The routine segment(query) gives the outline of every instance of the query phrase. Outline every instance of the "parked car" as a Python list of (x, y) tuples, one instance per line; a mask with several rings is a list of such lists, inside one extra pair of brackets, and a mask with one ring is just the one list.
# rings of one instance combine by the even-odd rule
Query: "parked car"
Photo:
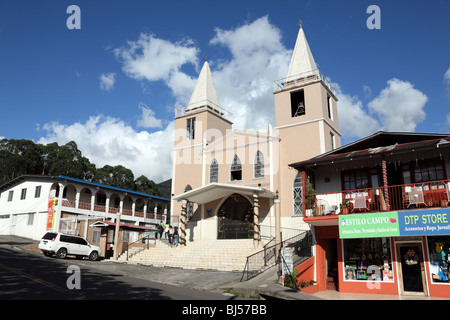
[(87, 257), (93, 261), (98, 259), (102, 252), (100, 248), (96, 246), (89, 244), (86, 239), (79, 236), (70, 235), (64, 234), (57, 232), (47, 232), (43, 237), (40, 242), (38, 248), (47, 256), (51, 256), (55, 254), (58, 258), (64, 259), (68, 255), (73, 255), (79, 258)]

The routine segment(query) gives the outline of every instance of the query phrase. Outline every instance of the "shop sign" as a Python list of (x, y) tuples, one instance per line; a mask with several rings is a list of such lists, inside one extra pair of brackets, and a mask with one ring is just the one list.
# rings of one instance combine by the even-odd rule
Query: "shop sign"
[(428, 209), (407, 211), (398, 213), (399, 219), (400, 234), (405, 236), (420, 235), (450, 235), (450, 208), (445, 208), (443, 209)]
[(54, 226), (55, 213), (55, 209), (54, 209), (56, 201), (56, 199), (54, 198), (49, 198), (48, 205), (48, 210), (47, 208), (48, 213), (47, 222), (47, 230), (52, 230)]
[(343, 215), (339, 216), (339, 233), (341, 239), (350, 238), (362, 238), (383, 237), (400, 236), (398, 220), (398, 212), (379, 212), (381, 213)]

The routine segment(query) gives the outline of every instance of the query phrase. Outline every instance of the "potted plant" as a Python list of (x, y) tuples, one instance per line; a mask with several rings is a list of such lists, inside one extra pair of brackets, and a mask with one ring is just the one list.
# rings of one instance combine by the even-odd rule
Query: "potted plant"
[(428, 207), (432, 207), (433, 205), (433, 199), (432, 198), (428, 198), (426, 202), (426, 203)]
[(346, 214), (350, 213), (349, 212), (349, 206), (350, 208), (349, 201), (346, 199), (344, 199), (341, 204), (341, 213)]
[(441, 207), (446, 207), (448, 202), (448, 198), (447, 200), (445, 196), (444, 195), (440, 201)]

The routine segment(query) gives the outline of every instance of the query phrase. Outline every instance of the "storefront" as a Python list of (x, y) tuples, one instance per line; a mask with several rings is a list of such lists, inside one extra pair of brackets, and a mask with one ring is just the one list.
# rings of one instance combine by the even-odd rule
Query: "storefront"
[[(337, 256), (338, 274), (338, 291), (343, 292), (406, 295), (421, 295), (439, 297), (450, 297), (450, 277), (449, 273), (450, 255), (450, 208), (437, 208), (396, 212), (389, 212), (341, 215), (338, 218), (338, 226), (319, 226), (315, 227), (317, 239), (317, 273), (318, 283), (323, 282), (329, 272), (330, 256), (326, 251), (330, 250), (329, 239), (325, 242), (325, 238), (335, 235)], [(321, 290), (326, 290), (322, 284)]]

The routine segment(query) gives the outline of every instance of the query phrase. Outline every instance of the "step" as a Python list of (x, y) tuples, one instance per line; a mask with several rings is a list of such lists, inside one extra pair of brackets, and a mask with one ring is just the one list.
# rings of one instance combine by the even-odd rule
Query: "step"
[(188, 269), (209, 269), (229, 271), (240, 271), (244, 270), (246, 262), (248, 256), (258, 251), (262, 250), (262, 248), (254, 249), (252, 239), (244, 239), (240, 240), (204, 240), (188, 242), (186, 246), (170, 247), (165, 241), (157, 240), (156, 247), (145, 250), (133, 256), (127, 263), (150, 265), (160, 267), (178, 267)]

